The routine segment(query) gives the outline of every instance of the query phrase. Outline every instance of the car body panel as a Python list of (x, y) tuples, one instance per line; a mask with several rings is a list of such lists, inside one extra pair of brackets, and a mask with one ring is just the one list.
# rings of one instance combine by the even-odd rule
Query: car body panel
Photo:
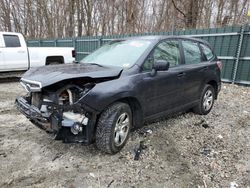
[(22, 79), (36, 81), (36, 82), (40, 82), (42, 87), (45, 87), (63, 80), (78, 78), (88, 77), (91, 78), (101, 78), (114, 77), (118, 76), (121, 72), (123, 68), (115, 67), (101, 67), (97, 65), (93, 65), (83, 64), (77, 63), (79, 64), (71, 64), (53, 65), (40, 67), (36, 68), (32, 68), (23, 75)]
[(141, 82), (139, 86), (141, 92), (142, 91), (143, 91), (141, 95), (144, 100), (144, 103), (146, 107), (145, 111), (145, 115), (146, 117), (153, 114), (156, 114), (162, 111), (166, 111), (168, 108), (172, 108), (176, 106), (181, 103), (182, 99), (182, 94), (181, 81), (177, 76), (179, 72), (178, 69), (173, 69), (169, 68), (171, 69), (167, 71), (158, 71), (153, 77), (150, 72), (148, 73), (142, 73), (143, 77)]

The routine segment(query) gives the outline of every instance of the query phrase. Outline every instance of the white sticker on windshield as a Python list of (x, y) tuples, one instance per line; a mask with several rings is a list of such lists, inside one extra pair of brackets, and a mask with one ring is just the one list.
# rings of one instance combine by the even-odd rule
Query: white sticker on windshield
[(134, 41), (133, 41), (129, 43), (130, 45), (136, 47), (140, 47), (144, 45), (142, 42)]
[(126, 68), (127, 66), (128, 68), (130, 64), (123, 64), (122, 66)]

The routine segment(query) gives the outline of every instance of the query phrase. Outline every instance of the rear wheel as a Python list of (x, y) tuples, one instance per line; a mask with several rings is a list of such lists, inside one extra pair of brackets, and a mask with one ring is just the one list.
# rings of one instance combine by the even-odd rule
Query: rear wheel
[(126, 143), (128, 139), (130, 130), (132, 125), (132, 115), (131, 110), (128, 104), (119, 102), (112, 105), (105, 110), (101, 115), (97, 124), (96, 135), (96, 144), (97, 148), (107, 153), (114, 154), (118, 152), (123, 148)]
[(193, 108), (193, 111), (198, 114), (203, 115), (204, 115), (208, 114), (211, 110), (213, 106), (215, 97), (215, 92), (214, 88), (210, 85), (206, 84), (202, 91), (201, 96), (199, 100), (199, 102), (196, 107)]

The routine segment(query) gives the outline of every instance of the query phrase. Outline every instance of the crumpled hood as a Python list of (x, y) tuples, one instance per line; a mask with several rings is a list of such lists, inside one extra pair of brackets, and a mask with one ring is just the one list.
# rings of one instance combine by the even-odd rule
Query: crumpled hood
[(119, 76), (122, 70), (122, 68), (116, 67), (102, 67), (97, 65), (89, 64), (78, 63), (78, 64), (75, 63), (73, 64), (51, 65), (42, 67), (32, 68), (25, 73), (22, 78), (23, 80), (39, 82), (41, 83), (41, 87), (45, 87), (58, 82), (64, 80), (75, 78), (81, 78), (85, 77), (92, 78), (106, 78)]

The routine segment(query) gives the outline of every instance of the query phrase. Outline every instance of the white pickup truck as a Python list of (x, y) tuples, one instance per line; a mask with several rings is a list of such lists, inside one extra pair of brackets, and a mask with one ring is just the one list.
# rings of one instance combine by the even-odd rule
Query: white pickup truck
[(55, 64), (71, 63), (75, 60), (74, 55), (75, 55), (74, 48), (68, 47), (27, 47), (26, 42), (22, 34), (13, 32), (0, 32), (0, 72), (19, 71), (23, 71), (27, 70), (32, 67), (36, 67), (41, 66)]

